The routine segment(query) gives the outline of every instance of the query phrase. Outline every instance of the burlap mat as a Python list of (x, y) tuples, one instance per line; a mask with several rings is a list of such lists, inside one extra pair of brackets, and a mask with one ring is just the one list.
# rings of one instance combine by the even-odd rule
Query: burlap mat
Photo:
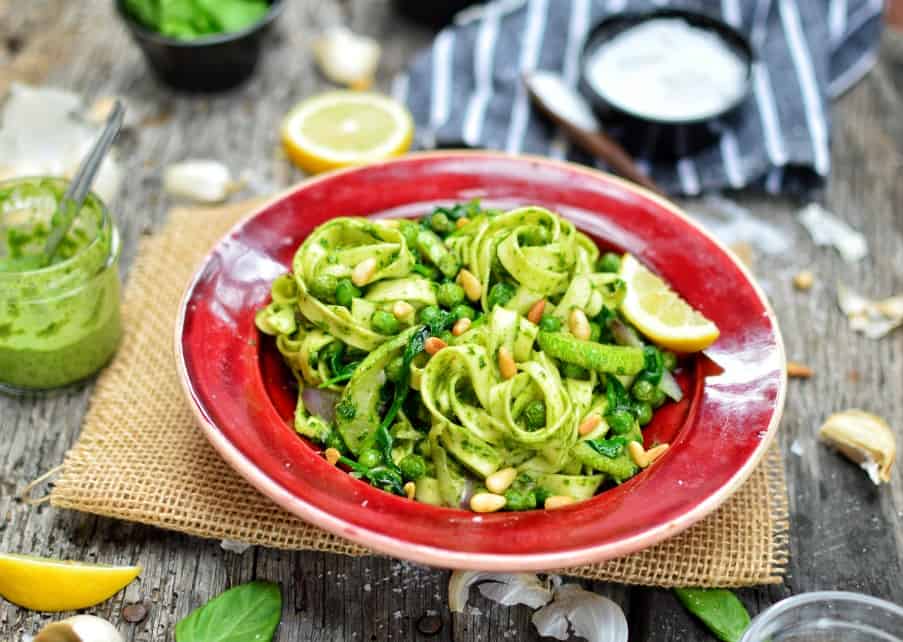
[[(299, 520), (267, 500), (224, 463), (195, 426), (178, 381), (172, 347), (174, 323), (183, 289), (203, 255), (253, 203), (243, 203), (216, 209), (175, 209), (162, 232), (143, 241), (130, 278), (124, 301), (125, 339), (113, 363), (100, 376), (80, 439), (66, 457), (61, 475), (50, 496), (53, 505), (213, 538), (223, 538), (285, 549), (306, 549), (351, 555), (367, 555), (369, 551)], [(568, 574), (594, 579), (657, 586), (742, 586), (780, 582), (788, 559), (787, 540), (788, 518), (786, 490), (781, 454), (773, 448), (749, 480), (723, 507), (695, 527), (651, 549), (615, 561), (568, 570)]]

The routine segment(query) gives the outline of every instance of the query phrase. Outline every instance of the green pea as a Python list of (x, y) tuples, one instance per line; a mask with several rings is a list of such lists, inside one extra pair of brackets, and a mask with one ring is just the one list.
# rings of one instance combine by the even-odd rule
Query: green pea
[(388, 380), (394, 383), (399, 383), (402, 379), (404, 374), (403, 370), (404, 366), (404, 362), (403, 357), (399, 356), (390, 361), (386, 367), (386, 376)]
[(631, 392), (636, 400), (642, 402), (649, 402), (654, 398), (656, 389), (655, 385), (648, 381), (640, 380), (633, 384)]
[(362, 294), (361, 290), (354, 286), (350, 279), (345, 278), (338, 281), (335, 291), (335, 297), (338, 304), (351, 309), (353, 299), (361, 296)]
[(463, 288), (456, 283), (450, 281), (441, 284), (438, 288), (437, 295), (437, 299), (440, 305), (448, 309), (450, 309), (461, 303), (465, 300), (465, 292)]
[(373, 468), (382, 464), (383, 460), (382, 454), (377, 449), (367, 449), (362, 452), (358, 458), (358, 463), (365, 468)]
[(506, 282), (499, 282), (492, 287), (488, 295), (487, 304), (490, 311), (497, 305), (503, 306), (509, 302), (514, 297), (516, 290), (515, 286)]
[(505, 493), (506, 503), (504, 509), (514, 511), (531, 510), (536, 508), (537, 504), (537, 497), (535, 491), (527, 489), (511, 487)]
[(432, 266), (423, 264), (418, 262), (413, 265), (411, 269), (414, 272), (430, 280), (436, 280), (439, 276), (439, 270)]
[(424, 458), (416, 454), (408, 454), (399, 462), (399, 467), (405, 480), (410, 481), (415, 481), (426, 474), (427, 468)]
[(663, 364), (664, 368), (669, 371), (673, 371), (677, 366), (677, 357), (674, 352), (668, 351), (662, 351)]
[(561, 321), (556, 317), (545, 313), (540, 319), (539, 326), (541, 330), (549, 332), (556, 332), (560, 330), (561, 326)]
[(647, 402), (643, 402), (636, 404), (634, 408), (637, 420), (640, 426), (645, 426), (651, 421), (653, 414), (652, 406)]
[(649, 402), (652, 407), (656, 409), (660, 407), (665, 403), (666, 399), (666, 394), (656, 387), (653, 397)]
[(473, 321), (476, 317), (476, 311), (468, 305), (462, 303), (454, 306), (450, 311), (455, 319), (467, 318)]
[(561, 375), (567, 378), (578, 379), (586, 379), (588, 376), (588, 371), (580, 366), (568, 363), (563, 363), (561, 369)]
[(455, 338), (453, 334), (450, 331), (446, 330), (439, 335), (439, 338), (447, 344), (450, 345), (454, 342)]
[(541, 400), (533, 400), (525, 408), (523, 412), (524, 420), (527, 430), (534, 431), (543, 427), (546, 423), (546, 404)]
[(610, 427), (615, 434), (623, 434), (630, 431), (633, 427), (634, 421), (633, 415), (628, 410), (617, 410), (605, 416)]
[(601, 336), (602, 332), (601, 327), (598, 323), (590, 322), (590, 335), (589, 340), (593, 342), (598, 342)]
[(598, 265), (599, 272), (616, 273), (620, 271), (621, 259), (619, 255), (613, 252), (609, 252), (604, 254), (599, 260)]
[(335, 303), (336, 289), (339, 280), (335, 276), (329, 275), (318, 275), (312, 279), (308, 285), (309, 290), (315, 298), (331, 303)]
[(442, 234), (446, 234), (454, 228), (454, 224), (450, 221), (448, 216), (442, 212), (436, 212), (430, 218), (430, 227), (437, 233)]
[(401, 327), (400, 323), (393, 314), (382, 310), (378, 310), (371, 316), (371, 325), (373, 330), (378, 333), (385, 335), (392, 335), (396, 334), (400, 331)]
[(421, 309), (418, 316), (421, 323), (426, 324), (430, 324), (438, 322), (441, 319), (443, 312), (436, 306), (429, 305)]

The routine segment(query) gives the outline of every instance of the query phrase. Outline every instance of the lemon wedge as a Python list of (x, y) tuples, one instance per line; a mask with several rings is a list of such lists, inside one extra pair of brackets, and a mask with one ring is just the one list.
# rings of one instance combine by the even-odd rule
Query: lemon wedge
[(0, 596), (17, 605), (31, 610), (49, 612), (76, 610), (90, 607), (109, 599), (136, 578), (143, 569), (139, 566), (110, 566), (57, 560), (33, 556), (0, 553)]
[(309, 173), (316, 173), (333, 169), (383, 160), (403, 154), (410, 148), (414, 130), (413, 118), (401, 103), (380, 94), (354, 91), (334, 91), (318, 95), (301, 102), (291, 110), (284, 120), (281, 129), (281, 138), (287, 154), (298, 167)]
[(662, 347), (682, 352), (695, 352), (705, 349), (717, 340), (719, 333), (717, 326), (693, 308), (661, 279), (650, 271), (629, 254), (625, 254), (621, 262), (620, 277), (625, 281), (627, 292), (621, 307), (623, 314), (643, 334)]

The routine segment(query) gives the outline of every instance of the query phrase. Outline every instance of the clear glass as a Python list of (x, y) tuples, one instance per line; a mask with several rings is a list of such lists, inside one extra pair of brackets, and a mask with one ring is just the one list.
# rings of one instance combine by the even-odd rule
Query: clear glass
[(756, 617), (740, 642), (903, 642), (903, 608), (879, 599), (850, 592), (828, 591), (801, 594), (781, 601)]
[(0, 389), (16, 392), (58, 388), (89, 377), (108, 362), (118, 345), (121, 333), (120, 310), (120, 287), (118, 269), (120, 249), (119, 235), (110, 212), (94, 194), (89, 195), (53, 262), (45, 268), (41, 262), (44, 245), (56, 205), (68, 185), (63, 179), (36, 177), (0, 182)]

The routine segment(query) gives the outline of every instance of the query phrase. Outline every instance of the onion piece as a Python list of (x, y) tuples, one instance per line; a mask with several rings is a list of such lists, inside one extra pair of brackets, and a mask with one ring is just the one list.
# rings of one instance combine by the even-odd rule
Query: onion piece
[(479, 587), (480, 591), (485, 597), (504, 605), (524, 604), (533, 608), (538, 608), (547, 604), (552, 598), (552, 593), (547, 582), (543, 582), (535, 574), (525, 573), (512, 574), (475, 571), (454, 571), (451, 576), (448, 589), (450, 611), (461, 613), (466, 609), (471, 585), (482, 583)]
[(335, 407), (339, 399), (339, 395), (333, 391), (323, 390), (317, 388), (305, 387), (302, 393), (302, 397), (305, 409), (311, 414), (319, 417), (327, 423), (333, 423), (335, 416)]
[(620, 345), (641, 348), (645, 346), (636, 331), (631, 327), (622, 322), (620, 319), (615, 319), (610, 322), (609, 326), (616, 343)]
[(476, 490), (476, 485), (473, 479), (465, 478), (464, 485), (464, 491), (460, 499), (459, 504), (460, 508), (467, 510), (470, 510), (469, 503)]
[(555, 599), (534, 614), (532, 620), (540, 635), (562, 640), (569, 639), (571, 627), (575, 636), (582, 637), (591, 642), (628, 642), (628, 627), (626, 618), (621, 608), (613, 601), (600, 595), (587, 591), (577, 584), (564, 584), (555, 591)]
[(662, 377), (658, 386), (661, 391), (675, 402), (680, 402), (683, 398), (683, 393), (679, 385), (671, 372), (665, 369), (663, 372)]

